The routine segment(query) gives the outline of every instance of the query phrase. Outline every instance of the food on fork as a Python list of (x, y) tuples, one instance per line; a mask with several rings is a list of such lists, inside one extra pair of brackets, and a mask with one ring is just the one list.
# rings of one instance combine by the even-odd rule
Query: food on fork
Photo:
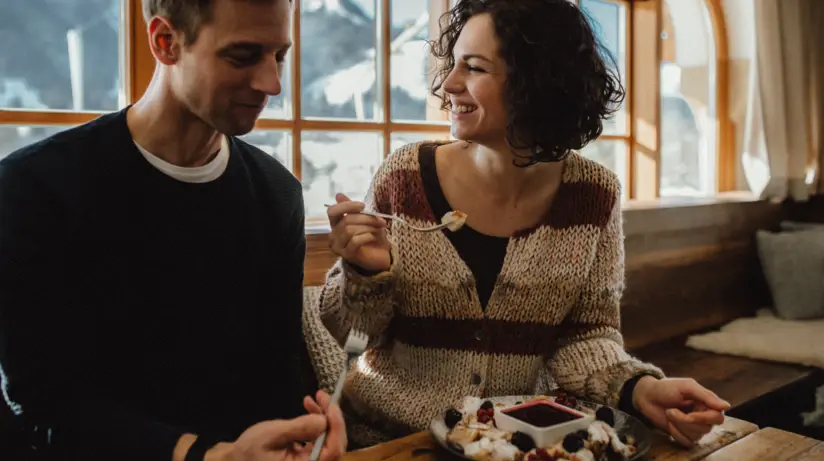
[[(531, 435), (521, 432), (509, 432), (498, 428), (495, 421), (495, 412), (509, 408), (501, 403), (494, 404), (490, 401), (474, 397), (465, 397), (461, 405), (447, 410), (443, 417), (448, 429), (445, 442), (454, 450), (475, 461), (580, 461), (627, 460), (637, 452), (635, 441), (616, 432), (615, 425), (614, 412), (605, 406), (597, 410), (594, 421), (586, 428), (568, 433), (559, 442), (547, 447), (537, 447)], [(525, 403), (550, 399), (546, 397), (537, 397)]]
[(450, 231), (454, 232), (460, 229), (465, 223), (467, 217), (466, 213), (455, 210), (448, 212), (441, 218), (441, 223), (446, 225), (446, 226)]

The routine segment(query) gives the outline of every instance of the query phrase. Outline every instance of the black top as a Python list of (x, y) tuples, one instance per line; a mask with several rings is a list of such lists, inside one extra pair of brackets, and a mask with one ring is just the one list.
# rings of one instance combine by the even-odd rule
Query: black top
[[(493, 291), (495, 284), (503, 265), (509, 239), (505, 237), (500, 237), (483, 234), (466, 225), (456, 232), (444, 231), (450, 241), (460, 257), (471, 271), (475, 280), (477, 292), (481, 305), (485, 309)], [(419, 161), (422, 180), (426, 197), (435, 216), (439, 217), (455, 209), (448, 202), (441, 187), (436, 168), (435, 156), (436, 144), (423, 144), (419, 150)]]
[[(458, 254), (472, 272), (481, 305), (485, 309), (490, 298), (505, 259), (509, 238), (493, 236), (480, 233), (466, 225), (456, 232), (444, 231)], [(418, 153), (421, 176), (426, 196), (435, 216), (441, 216), (454, 209), (448, 202), (443, 192), (437, 172), (435, 157), (437, 144), (423, 144)], [(622, 388), (618, 408), (649, 424), (648, 420), (634, 407), (632, 400), (633, 392), (636, 384), (643, 374), (629, 379)]]
[(9, 402), (26, 434), (49, 459), (170, 461), (176, 442), (185, 431), (233, 440), (247, 427), (262, 420), (302, 415), (302, 397), (316, 388), (301, 331), (302, 289), (305, 246), (303, 199), (299, 182), (272, 157), (236, 138), (230, 138), (231, 154), (225, 173), (208, 183), (185, 183), (169, 177), (150, 165), (134, 145), (126, 123), (126, 108), (17, 151), (0, 162), (0, 355)]

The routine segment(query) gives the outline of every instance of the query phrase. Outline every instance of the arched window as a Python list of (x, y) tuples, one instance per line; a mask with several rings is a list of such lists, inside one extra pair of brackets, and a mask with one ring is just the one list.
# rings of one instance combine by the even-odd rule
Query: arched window
[(729, 179), (731, 152), (722, 151), (730, 135), (727, 123), (726, 86), (726, 44), (723, 17), (718, 0), (576, 0), (592, 21), (597, 34), (617, 63), (628, 92), (624, 108), (607, 126), (602, 137), (582, 152), (615, 170), (624, 183), (629, 198), (649, 199), (660, 197), (708, 196), (731, 187)]

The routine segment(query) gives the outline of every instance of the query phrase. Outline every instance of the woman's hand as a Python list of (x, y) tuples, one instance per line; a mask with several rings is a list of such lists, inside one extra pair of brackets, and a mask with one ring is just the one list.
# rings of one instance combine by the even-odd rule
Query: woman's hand
[(366, 207), (363, 203), (352, 201), (343, 194), (337, 194), (336, 198), (337, 204), (329, 207), (327, 212), (331, 228), (331, 232), (329, 237), (331, 250), (346, 261), (368, 272), (381, 272), (389, 269), (391, 265), (391, 246), (387, 237), (386, 230), (387, 225), (384, 219), (359, 213)]
[(657, 379), (648, 375), (639, 380), (634, 390), (633, 397), (633, 405), (656, 426), (669, 434), (681, 445), (689, 447), (711, 430), (713, 426), (722, 424), (724, 420), (724, 412), (730, 408), (730, 404), (699, 384), (695, 380), (686, 378), (677, 378)]

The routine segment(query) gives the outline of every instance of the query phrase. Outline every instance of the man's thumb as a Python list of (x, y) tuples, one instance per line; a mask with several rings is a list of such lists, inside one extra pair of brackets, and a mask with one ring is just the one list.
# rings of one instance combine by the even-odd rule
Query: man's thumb
[(335, 197), (336, 198), (336, 202), (339, 203), (351, 201), (351, 200), (349, 197), (342, 193), (337, 193)]

